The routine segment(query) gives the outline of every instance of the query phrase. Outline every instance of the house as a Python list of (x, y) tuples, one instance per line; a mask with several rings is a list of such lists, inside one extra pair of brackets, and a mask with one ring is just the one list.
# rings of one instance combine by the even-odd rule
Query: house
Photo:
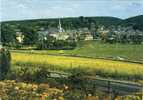
[(23, 43), (24, 37), (23, 33), (21, 32), (16, 32), (16, 39), (19, 43)]
[(80, 29), (79, 30), (80, 36), (80, 40), (86, 40), (84, 41), (89, 40), (93, 40), (93, 36), (89, 30), (88, 28), (82, 28)]
[(76, 31), (78, 30), (67, 30), (66, 33), (68, 33), (69, 37), (68, 39), (70, 40), (77, 41), (78, 41), (78, 40), (80, 36), (80, 34)]
[(91, 34), (87, 34), (85, 38), (85, 40), (93, 40), (93, 36)]
[(69, 35), (65, 32), (60, 32), (62, 33), (58, 33), (56, 39), (59, 40), (65, 40), (69, 38)]

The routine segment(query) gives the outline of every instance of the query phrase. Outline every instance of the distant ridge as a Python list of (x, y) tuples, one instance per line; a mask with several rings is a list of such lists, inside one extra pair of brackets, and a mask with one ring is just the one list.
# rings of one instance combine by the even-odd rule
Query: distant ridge
[[(31, 21), (29, 22), (38, 21), (44, 21), (51, 20), (64, 19), (76, 19), (80, 17), (82, 16), (80, 16), (78, 17), (66, 17), (60, 18), (62, 17), (56, 18), (44, 18), (30, 19), (16, 20), (0, 21), (1, 22), (22, 22)], [(123, 20), (123, 19), (117, 17), (107, 16), (83, 16), (81, 17), (89, 18), (102, 19), (107, 19), (105, 18), (109, 19), (107, 18), (111, 19), (114, 18), (112, 19)]]
[(125, 26), (129, 26), (132, 25), (136, 28), (143, 31), (143, 15), (139, 15), (137, 16), (131, 17), (124, 20), (123, 20), (121, 24)]
[[(135, 26), (133, 27), (143, 31), (143, 15), (139, 15), (137, 16), (131, 17), (126, 19), (122, 19), (115, 17), (105, 16), (89, 17), (80, 16), (86, 19), (91, 20), (91, 22), (96, 22), (97, 25), (103, 25), (108, 27), (113, 26), (119, 25), (126, 26)], [(1, 23), (7, 23), (16, 25), (17, 24), (28, 25), (32, 26), (34, 25), (38, 25), (44, 27), (48, 27), (45, 25), (53, 24), (50, 26), (55, 27), (57, 27), (58, 22), (57, 24), (59, 18), (47, 18), (49, 19), (33, 19), (25, 20), (9, 21), (5, 21)], [(82, 25), (80, 25), (79, 20), (80, 22), (80, 17), (67, 17), (65, 18), (60, 18), (61, 19), (62, 19), (63, 28), (71, 27), (78, 28), (82, 27)], [(69, 25), (73, 24), (72, 25), (72, 26)], [(86, 20), (85, 21), (86, 23)]]

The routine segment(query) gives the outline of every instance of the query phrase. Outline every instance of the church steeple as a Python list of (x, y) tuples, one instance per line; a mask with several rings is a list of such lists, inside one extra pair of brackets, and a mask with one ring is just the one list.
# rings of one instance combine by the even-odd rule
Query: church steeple
[(61, 20), (59, 18), (59, 26), (58, 24), (59, 33), (63, 32), (63, 30), (61, 24)]

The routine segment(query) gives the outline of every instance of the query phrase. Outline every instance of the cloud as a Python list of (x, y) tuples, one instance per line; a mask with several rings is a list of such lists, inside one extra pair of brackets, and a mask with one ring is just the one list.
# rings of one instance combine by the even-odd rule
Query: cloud
[(23, 19), (42, 18), (60, 17), (69, 16), (113, 16), (122, 18), (126, 18), (132, 16), (138, 15), (139, 14), (143, 14), (143, 0), (102, 0), (61, 0), (20, 0), (0, 0), (2, 1), (2, 5), (1, 12), (2, 12), (1, 17), (2, 15), (2, 20), (18, 20)]
[(28, 7), (23, 4), (19, 4), (17, 7), (17, 8), (21, 9), (19, 8), (25, 9)]

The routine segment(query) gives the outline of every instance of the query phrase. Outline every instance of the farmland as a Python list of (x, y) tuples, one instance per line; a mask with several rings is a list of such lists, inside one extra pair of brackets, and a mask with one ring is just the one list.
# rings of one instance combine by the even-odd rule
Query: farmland
[[(116, 44), (109, 44), (107, 45), (93, 41), (87, 41), (83, 42), (80, 42), (77, 47), (73, 50), (35, 50), (31, 49), (23, 50), (11, 50), (11, 54), (12, 58), (11, 65), (12, 63), (11, 69), (6, 78), (12, 81), (4, 81), (0, 82), (4, 86), (0, 87), (9, 91), (0, 91), (2, 95), (8, 96), (12, 96), (18, 98), (40, 98), (44, 97), (49, 98), (56, 98), (61, 99), (70, 100), (69, 98), (79, 99), (88, 97), (87, 93), (86, 95), (87, 90), (82, 90), (75, 88), (70, 89), (65, 91), (65, 84), (70, 87), (70, 85), (65, 78), (57, 79), (51, 79), (47, 78), (49, 71), (55, 71), (65, 73), (73, 74), (83, 76), (93, 76), (97, 78), (105, 78), (108, 80), (113, 79), (125, 81), (127, 82), (134, 81), (142, 84), (143, 77), (142, 50), (142, 45)], [(94, 94), (92, 94), (94, 99), (100, 97), (105, 97), (107, 94), (104, 92), (97, 89), (96, 94), (97, 96), (94, 97)], [(138, 95), (124, 96), (130, 100), (132, 98), (141, 98), (140, 94)], [(141, 63), (136, 63), (118, 60), (117, 57), (121, 57), (124, 60), (138, 61)], [(15, 93), (10, 94), (11, 89)], [(111, 85), (119, 85), (114, 83)], [(100, 85), (104, 85), (100, 82), (99, 83)], [(84, 86), (86, 83), (84, 80)], [(71, 86), (74, 86), (73, 82)], [(92, 89), (92, 85), (90, 84), (90, 85)], [(86, 88), (90, 89), (88, 86)], [(57, 94), (52, 93), (56, 92)], [(100, 59), (103, 57), (104, 59)], [(15, 80), (14, 82), (11, 80)], [(118, 86), (114, 86), (115, 88)], [(95, 85), (98, 86), (98, 84)]]
[[(13, 68), (17, 68), (14, 66), (21, 66), (19, 67), (26, 66), (33, 67), (35, 68), (41, 66), (51, 70), (58, 70), (62, 71), (71, 72), (77, 70), (77, 72), (82, 73), (90, 74), (94, 75), (98, 75), (103, 77), (107, 77), (123, 79), (128, 79), (132, 78), (133, 80), (136, 79), (142, 79), (143, 73), (143, 63), (142, 65), (143, 56), (142, 52), (143, 46), (141, 45), (120, 44), (107, 44), (95, 41), (81, 41), (75, 49), (71, 50), (21, 50), (12, 50), (12, 62)], [(128, 60), (142, 62), (140, 63), (134, 63), (119, 61), (118, 57), (122, 58), (122, 60)], [(113, 60), (107, 60), (105, 60), (109, 58), (111, 59), (115, 59)], [(106, 59), (97, 59), (102, 57)], [(116, 60), (118, 61), (113, 61)]]
[[(143, 45), (139, 45), (135, 44), (137, 45), (129, 44), (118, 44), (120, 43), (112, 44), (104, 43), (97, 41), (83, 41), (79, 42), (76, 48), (72, 50), (39, 50), (41, 51), (37, 50), (33, 50), (34, 53), (45, 54), (60, 54), (71, 55), (75, 55), (87, 57), (94, 57), (92, 58), (100, 57), (109, 58), (118, 59), (118, 57), (120, 57), (127, 60), (143, 62), (143, 55), (142, 51), (143, 49)], [(17, 52), (23, 51), (21, 52), (28, 52), (25, 50), (21, 50)], [(25, 48), (23, 47), (23, 49), (27, 49)]]
[[(89, 97), (86, 94), (87, 90), (81, 90), (74, 88), (65, 91), (63, 85), (67, 83), (69, 87), (70, 85), (65, 81), (68, 81), (64, 79), (62, 80), (47, 79), (47, 73), (49, 73), (49, 70), (54, 71), (64, 72), (72, 74), (75, 74), (80, 73), (81, 77), (82, 75), (86, 75), (99, 76), (103, 78), (114, 79), (133, 81), (135, 81), (142, 84), (143, 70), (143, 64), (120, 61), (102, 59), (92, 58), (80, 57), (76, 57), (68, 55), (69, 56), (59, 55), (64, 53), (62, 52), (64, 51), (53, 51), (49, 54), (47, 53), (50, 51), (33, 51), (29, 50), (25, 51), (21, 50), (11, 51), (12, 57), (12, 64), (11, 71), (8, 77), (11, 79), (15, 79), (21, 81), (41, 83), (48, 83), (51, 88), (47, 88), (43, 89), (42, 87), (42, 91), (47, 91), (46, 94), (42, 92), (38, 92), (40, 85), (36, 85), (34, 86), (38, 86), (37, 90), (35, 91), (36, 95), (31, 92), (29, 93), (26, 89), (26, 92), (34, 96), (31, 98), (39, 96), (45, 96), (45, 98), (48, 93), (50, 95), (46, 97), (50, 97), (54, 94), (50, 94), (49, 91), (54, 91), (56, 90), (52, 87), (56, 87), (59, 92), (54, 97), (60, 98), (64, 98), (68, 100), (70, 98), (79, 99), (84, 98), (84, 99)], [(107, 94), (97, 89), (96, 94), (97, 96), (91, 96), (88, 98), (94, 98), (93, 100), (98, 98), (98, 96), (100, 97), (105, 97)], [(140, 100), (141, 96), (139, 95), (132, 95), (130, 96), (125, 96), (126, 99), (137, 98)], [(16, 91), (20, 91), (18, 92), (21, 96), (20, 90), (13, 90)], [(19, 83), (22, 84), (26, 84), (24, 83)], [(51, 54), (53, 54), (54, 55), (49, 55)], [(73, 82), (72, 85), (74, 86)], [(104, 84), (99, 83), (102, 85)], [(34, 89), (31, 87), (30, 87), (30, 88)], [(120, 90), (121, 89), (117, 90), (120, 91)], [(26, 93), (25, 96), (27, 96)]]
[(69, 51), (65, 51), (65, 53), (76, 55), (86, 56), (93, 57), (100, 57), (111, 58), (115, 58), (115, 59), (119, 57), (123, 57), (122, 58), (134, 61), (138, 61), (143, 62), (143, 55), (142, 51), (143, 49), (143, 45), (139, 45), (125, 44), (118, 44), (120, 43), (112, 44), (105, 43), (94, 41), (84, 41), (79, 43), (77, 48), (74, 50)]
[(36, 67), (40, 66), (47, 67), (47, 69), (65, 71), (71, 72), (76, 69), (79, 73), (80, 71), (87, 74), (98, 75), (105, 77), (120, 78), (132, 77), (133, 80), (133, 77), (136, 78), (142, 79), (143, 73), (143, 64), (130, 63), (126, 62), (117, 61), (98, 59), (84, 58), (80, 57), (60, 56), (43, 54), (25, 53), (12, 52), (12, 65), (17, 66), (31, 66)]

